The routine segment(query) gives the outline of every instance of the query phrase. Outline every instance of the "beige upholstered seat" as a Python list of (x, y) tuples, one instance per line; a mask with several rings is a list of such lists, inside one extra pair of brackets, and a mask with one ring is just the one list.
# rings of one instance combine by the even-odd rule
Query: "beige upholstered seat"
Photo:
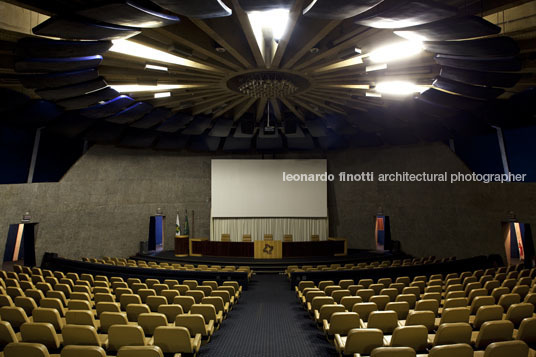
[(20, 356), (29, 357), (50, 357), (48, 352), (47, 347), (39, 343), (34, 343), (20, 342), (18, 343), (11, 343), (6, 346), (3, 352), (4, 357), (22, 357)]
[(398, 325), (398, 317), (396, 311), (374, 311), (369, 314), (367, 325), (367, 328), (377, 328), (383, 331), (384, 334), (392, 334), (394, 330)]
[(293, 240), (293, 235), (291, 234), (284, 234), (283, 237), (283, 242), (292, 242)]
[(435, 327), (435, 316), (432, 311), (411, 311), (408, 315), (405, 321), (405, 326), (416, 326), (420, 325), (425, 326), (429, 333), (433, 331)]
[(371, 351), (371, 357), (416, 357), (416, 351), (410, 347), (378, 347)]
[(191, 337), (195, 337), (196, 334), (201, 334), (202, 337), (207, 343), (210, 338), (214, 332), (214, 325), (212, 321), (206, 323), (202, 315), (198, 314), (183, 314), (177, 316), (175, 320), (175, 326), (179, 326), (186, 327), (190, 332)]
[(231, 241), (230, 236), (230, 234), (221, 234), (221, 241), (224, 242), (229, 242)]
[(487, 321), (501, 320), (504, 312), (504, 309), (499, 305), (488, 305), (486, 306), (481, 306), (478, 310), (476, 314), (475, 318), (473, 322), (473, 327), (475, 330), (479, 330), (482, 324)]
[(4, 306), (0, 308), (0, 316), (1, 320), (9, 322), (15, 331), (18, 331), (22, 324), (30, 322), (30, 321), (24, 310), (22, 308), (13, 306), (14, 307)]
[(60, 345), (60, 340), (53, 327), (51, 323), (34, 323), (30, 322), (22, 324), (20, 328), (21, 332), (21, 338), (23, 342), (40, 343), (46, 346), (50, 350), (55, 350), (59, 349)]
[(197, 334), (190, 338), (190, 332), (187, 327), (177, 326), (162, 326), (156, 328), (154, 332), (154, 345), (160, 347), (164, 353), (183, 353), (195, 355), (199, 350), (201, 346), (201, 334)]
[(70, 345), (86, 345), (97, 346), (105, 348), (107, 347), (107, 335), (98, 335), (97, 331), (94, 327), (86, 325), (73, 325), (67, 324), (62, 331), (63, 343), (65, 346)]
[(245, 242), (251, 242), (252, 240), (251, 234), (244, 234), (242, 238), (242, 241)]
[(379, 329), (366, 328), (366, 329), (360, 328), (362, 329), (353, 329), (348, 332), (348, 336), (341, 336), (337, 334), (335, 336), (335, 346), (338, 352), (343, 355), (352, 355), (356, 353), (363, 355), (369, 355), (373, 349), (383, 346), (383, 332)]
[(471, 326), (467, 323), (444, 323), (439, 326), (435, 335), (433, 342), (433, 346), (448, 344), (454, 344), (461, 343), (470, 344), (472, 331)]
[(56, 309), (39, 307), (34, 310), (32, 316), (34, 322), (47, 322), (53, 325), (56, 332), (61, 333), (65, 323), (64, 322), (59, 313)]
[(311, 241), (315, 242), (320, 240), (319, 237), (320, 236), (316, 234), (312, 234), (314, 235), (311, 235)]
[(425, 352), (428, 342), (428, 330), (425, 326), (419, 325), (414, 326), (409, 326), (399, 327), (395, 328), (392, 335), (390, 339), (389, 346), (394, 347), (410, 347), (414, 350), (418, 352)]
[(102, 313), (100, 316), (101, 329), (103, 333), (108, 333), (110, 327), (114, 325), (128, 325), (128, 320), (125, 312), (109, 312), (107, 311)]
[(108, 341), (109, 345), (108, 349), (111, 351), (118, 351), (118, 349), (124, 346), (143, 346), (147, 345), (150, 339), (145, 338), (143, 330), (140, 326), (126, 325), (111, 325), (108, 330)]
[(5, 346), (6, 345), (13, 342), (19, 342), (16, 334), (8, 321), (0, 321), (0, 350), (2, 350)]
[(475, 349), (484, 349), (490, 344), (494, 342), (508, 341), (512, 339), (513, 337), (514, 324), (510, 321), (506, 320), (501, 320), (497, 321), (488, 321), (483, 323), (480, 329), (476, 338), (475, 345)]
[(125, 346), (120, 348), (117, 354), (117, 357), (162, 357), (164, 356), (161, 348), (157, 346)]
[(74, 345), (70, 345), (64, 347), (61, 352), (61, 357), (106, 357), (106, 352), (102, 347), (96, 346), (80, 345), (82, 346)]
[(473, 350), (471, 346), (463, 343), (458, 343), (460, 344), (455, 344), (441, 345), (433, 347), (429, 352), (428, 357), (473, 357)]
[(273, 240), (273, 234), (264, 234), (264, 240), (271, 241)]
[(139, 314), (137, 322), (139, 326), (141, 326), (146, 336), (152, 336), (156, 327), (161, 326), (167, 326), (168, 322), (166, 315), (160, 313), (156, 313), (143, 313)]
[(223, 320), (223, 315), (217, 313), (215, 307), (209, 304), (193, 304), (190, 310), (190, 314), (198, 314), (202, 315), (206, 324), (212, 321), (212, 323), (216, 329), (219, 327)]
[(324, 332), (329, 339), (333, 339), (335, 334), (346, 336), (351, 329), (361, 327), (361, 322), (358, 314), (354, 312), (336, 312), (331, 315), (329, 322), (327, 319), (323, 320), (323, 328)]
[(496, 342), (489, 345), (486, 349), (484, 353), (475, 352), (475, 357), (502, 357), (506, 356), (527, 357), (529, 352), (529, 349), (526, 343), (522, 341), (515, 340), (515, 341)]

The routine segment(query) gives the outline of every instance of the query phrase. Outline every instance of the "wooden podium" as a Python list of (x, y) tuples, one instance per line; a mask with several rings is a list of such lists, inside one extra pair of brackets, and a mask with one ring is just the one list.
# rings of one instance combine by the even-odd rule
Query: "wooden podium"
[(254, 259), (282, 259), (282, 240), (261, 240), (259, 241), (254, 241)]
[(188, 235), (182, 235), (177, 237), (175, 237), (175, 256), (182, 257), (187, 256), (189, 255), (190, 247), (190, 240)]

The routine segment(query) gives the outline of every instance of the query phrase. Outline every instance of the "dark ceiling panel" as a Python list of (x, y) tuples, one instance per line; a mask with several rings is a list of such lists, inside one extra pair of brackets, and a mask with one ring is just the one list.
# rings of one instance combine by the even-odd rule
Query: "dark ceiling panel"
[(514, 57), (478, 57), (454, 56), (438, 54), (434, 57), (434, 61), (441, 65), (455, 68), (488, 72), (515, 71), (521, 70), (522, 66), (521, 61)]
[(276, 134), (275, 134), (269, 137), (267, 136), (263, 137), (265, 138), (259, 137), (257, 137), (256, 143), (256, 147), (258, 151), (279, 151), (284, 149), (283, 142), (283, 140), (277, 129)]
[(111, 117), (106, 119), (109, 122), (119, 124), (128, 124), (137, 120), (141, 118), (153, 109), (151, 105), (143, 102), (139, 102), (134, 104)]
[(157, 138), (157, 134), (151, 131), (143, 130), (128, 129), (119, 144), (121, 146), (136, 148), (148, 148), (152, 147), (154, 143)]
[(432, 41), (437, 41), (463, 39), (487, 36), (500, 33), (501, 28), (491, 23), (480, 17), (472, 15), (461, 16), (448, 18), (435, 22), (417, 26), (409, 27), (393, 31), (398, 35), (406, 38)]
[(366, 12), (356, 16), (353, 20), (359, 24), (371, 27), (380, 28), (402, 28), (424, 24), (444, 19), (448, 17), (456, 16), (457, 10), (454, 8), (437, 2), (421, 0), (410, 1), (390, 0), (386, 0)]
[(64, 72), (45, 74), (29, 74), (19, 75), (18, 78), (26, 88), (42, 89), (47, 88), (56, 88), (85, 82), (97, 79), (99, 76), (97, 69), (92, 68), (86, 70), (71, 72)]
[(315, 148), (315, 144), (313, 138), (309, 135), (305, 135), (302, 137), (287, 137), (287, 146), (289, 150), (314, 150)]
[(431, 52), (450, 55), (459, 56), (486, 57), (500, 57), (513, 56), (519, 54), (519, 48), (515, 40), (509, 37), (502, 36), (500, 37), (496, 37), (479, 39), (456, 41), (427, 41), (423, 43), (425, 50)]
[(476, 110), (485, 104), (485, 102), (443, 92), (435, 89), (431, 88), (421, 94), (419, 98), (428, 102), (450, 108), (456, 108), (466, 110)]
[(217, 137), (228, 137), (232, 129), (233, 124), (233, 120), (223, 119), (218, 119), (208, 135), (210, 136)]
[(311, 120), (307, 120), (305, 123), (306, 127), (311, 135), (311, 136), (316, 137), (323, 137), (327, 135), (327, 130), (324, 124), (318, 119), (315, 119)]
[(18, 41), (16, 47), (15, 52), (17, 56), (34, 58), (81, 57), (92, 56), (98, 54), (102, 54), (108, 51), (112, 45), (112, 41), (76, 41), (56, 40), (33, 37), (26, 37)]
[(186, 148), (187, 145), (190, 138), (191, 137), (183, 135), (177, 134), (162, 134), (159, 138), (157, 143), (154, 145), (155, 149), (164, 150), (180, 150)]
[(343, 20), (347, 18), (353, 17), (366, 11), (384, 0), (354, 0), (350, 1), (346, 0), (317, 0), (312, 2), (302, 13), (306, 16), (319, 18)]
[(504, 89), (490, 87), (476, 86), (471, 85), (459, 82), (444, 78), (439, 75), (433, 83), (433, 87), (449, 92), (458, 94), (463, 96), (481, 99), (486, 99), (488, 100), (493, 99), (504, 93)]
[(303, 131), (299, 125), (296, 125), (295, 130), (293, 133), (288, 133), (285, 129), (284, 127), (282, 130), (282, 134), (288, 138), (296, 138), (294, 139), (304, 138), (305, 136), (304, 132)]
[(33, 33), (37, 35), (49, 37), (56, 37), (69, 40), (104, 40), (125, 39), (136, 35), (142, 32), (136, 28), (107, 24), (101, 24), (93, 23), (82, 18), (74, 17), (54, 16), (44, 22), (33, 28)]
[(104, 79), (101, 77), (97, 79), (85, 82), (52, 89), (44, 89), (36, 90), (35, 93), (44, 99), (49, 100), (56, 101), (60, 100), (79, 96), (84, 95), (88, 93), (106, 88), (108, 85)]
[(15, 109), (29, 102), (31, 98), (21, 93), (10, 89), (4, 88), (0, 88), (0, 112), (5, 111), (10, 111)]
[(97, 104), (97, 105), (81, 110), (80, 113), (81, 115), (89, 118), (96, 119), (105, 118), (120, 112), (124, 109), (134, 104), (135, 100), (125, 95), (121, 95), (106, 102)]
[(209, 136), (205, 134), (205, 135), (196, 136), (192, 137), (189, 147), (191, 150), (198, 151), (205, 151), (214, 152), (218, 150), (222, 138)]
[(179, 1), (175, 0), (151, 0), (163, 8), (178, 14), (183, 15), (188, 17), (204, 19), (222, 17), (228, 16), (232, 14), (232, 10), (227, 7), (221, 0), (183, 0)]
[(174, 133), (184, 128), (194, 119), (191, 115), (184, 113), (178, 113), (169, 118), (155, 130), (161, 132)]
[(152, 128), (157, 125), (161, 123), (172, 115), (172, 111), (166, 108), (161, 107), (155, 109), (151, 112), (146, 115), (142, 118), (131, 124), (130, 123), (130, 127), (134, 128), (143, 129), (147, 129)]
[(348, 146), (348, 144), (344, 137), (338, 135), (333, 132), (328, 132), (326, 136), (323, 136), (318, 138), (318, 142), (320, 146), (323, 150), (336, 150), (344, 148)]
[(67, 99), (57, 102), (57, 104), (64, 108), (68, 110), (72, 110), (86, 108), (90, 106), (94, 105), (100, 102), (110, 100), (119, 96), (119, 93), (113, 89), (109, 87), (100, 90), (81, 96), (73, 98)]
[(93, 56), (66, 58), (28, 58), (15, 62), (15, 71), (22, 73), (37, 73), (60, 72), (68, 72), (96, 68), (102, 61), (102, 56), (98, 55)]
[(401, 128), (395, 128), (391, 129), (391, 128), (384, 129), (381, 133), (381, 137), (384, 141), (390, 145), (406, 145), (418, 143), (419, 139), (415, 135), (413, 128), (407, 127), (403, 127)]
[(440, 74), (441, 77), (456, 81), (481, 86), (490, 86), (507, 88), (515, 86), (522, 77), (522, 74), (518, 73), (496, 72), (486, 72), (467, 70), (450, 67), (441, 67)]
[(177, 16), (165, 14), (158, 11), (157, 7), (151, 8), (147, 8), (137, 2), (128, 0), (112, 3), (106, 3), (98, 6), (85, 9), (78, 11), (77, 14), (97, 21), (122, 26), (146, 28), (153, 28), (171, 25), (179, 21)]
[(245, 151), (249, 151), (251, 148), (252, 139), (250, 138), (243, 138), (227, 137), (225, 140), (223, 148), (224, 151), (233, 152)]
[(185, 135), (200, 135), (204, 132), (210, 127), (211, 123), (211, 118), (199, 116), (198, 116), (194, 118), (194, 119), (185, 130), (181, 131)]
[(120, 140), (125, 130), (125, 126), (106, 122), (100, 122), (88, 130), (85, 136), (89, 142), (95, 142), (103, 144), (117, 144)]

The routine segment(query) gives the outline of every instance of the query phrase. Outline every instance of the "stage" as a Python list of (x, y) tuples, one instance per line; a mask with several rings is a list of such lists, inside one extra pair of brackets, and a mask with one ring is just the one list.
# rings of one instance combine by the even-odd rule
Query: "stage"
[(278, 273), (283, 272), (290, 265), (296, 265), (343, 264), (397, 259), (411, 258), (412, 257), (402, 253), (392, 253), (389, 251), (382, 253), (370, 250), (348, 249), (346, 256), (321, 256), (301, 257), (277, 259), (256, 259), (252, 257), (229, 257), (207, 256), (189, 256), (179, 257), (175, 256), (174, 251), (149, 252), (148, 254), (138, 254), (130, 259), (152, 261), (199, 265), (197, 264), (216, 265), (245, 265), (249, 266), (257, 273)]

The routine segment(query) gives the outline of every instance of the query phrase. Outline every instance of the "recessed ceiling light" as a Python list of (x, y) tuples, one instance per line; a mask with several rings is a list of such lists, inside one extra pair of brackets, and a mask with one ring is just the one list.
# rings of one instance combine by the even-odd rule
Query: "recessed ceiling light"
[(315, 47), (311, 48), (309, 51), (311, 54), (315, 54), (319, 52), (319, 48)]
[(369, 55), (370, 60), (374, 62), (389, 62), (398, 60), (410, 57), (418, 54), (423, 51), (423, 46), (421, 42), (413, 41), (404, 41), (384, 46), (372, 51)]
[(277, 41), (281, 39), (284, 34), (286, 30), (289, 18), (289, 9), (272, 9), (274, 10), (262, 11), (253, 11), (248, 13), (249, 20), (252, 27), (256, 35), (261, 34), (262, 36), (262, 31), (266, 29), (271, 30), (272, 32), (273, 39)]
[(376, 92), (384, 94), (397, 95), (408, 95), (416, 93), (420, 93), (427, 89), (430, 86), (418, 85), (412, 82), (404, 81), (387, 81), (385, 82), (381, 82), (376, 84), (375, 88)]
[(366, 66), (366, 72), (369, 72), (374, 71), (387, 69), (387, 64), (383, 63), (385, 64), (382, 64)]
[(113, 40), (113, 45), (110, 49), (110, 51), (132, 56), (160, 62), (168, 63), (200, 69), (214, 71), (215, 69), (209, 66), (174, 55), (151, 47), (127, 40)]
[(146, 64), (145, 67), (145, 69), (153, 70), (164, 71), (168, 72), (168, 67), (155, 65), (150, 64)]
[(366, 92), (365, 96), (367, 97), (371, 97), (380, 98), (382, 97), (381, 93), (367, 92)]
[(171, 96), (171, 92), (158, 92), (160, 93), (155, 93), (154, 96), (155, 99), (170, 97)]

